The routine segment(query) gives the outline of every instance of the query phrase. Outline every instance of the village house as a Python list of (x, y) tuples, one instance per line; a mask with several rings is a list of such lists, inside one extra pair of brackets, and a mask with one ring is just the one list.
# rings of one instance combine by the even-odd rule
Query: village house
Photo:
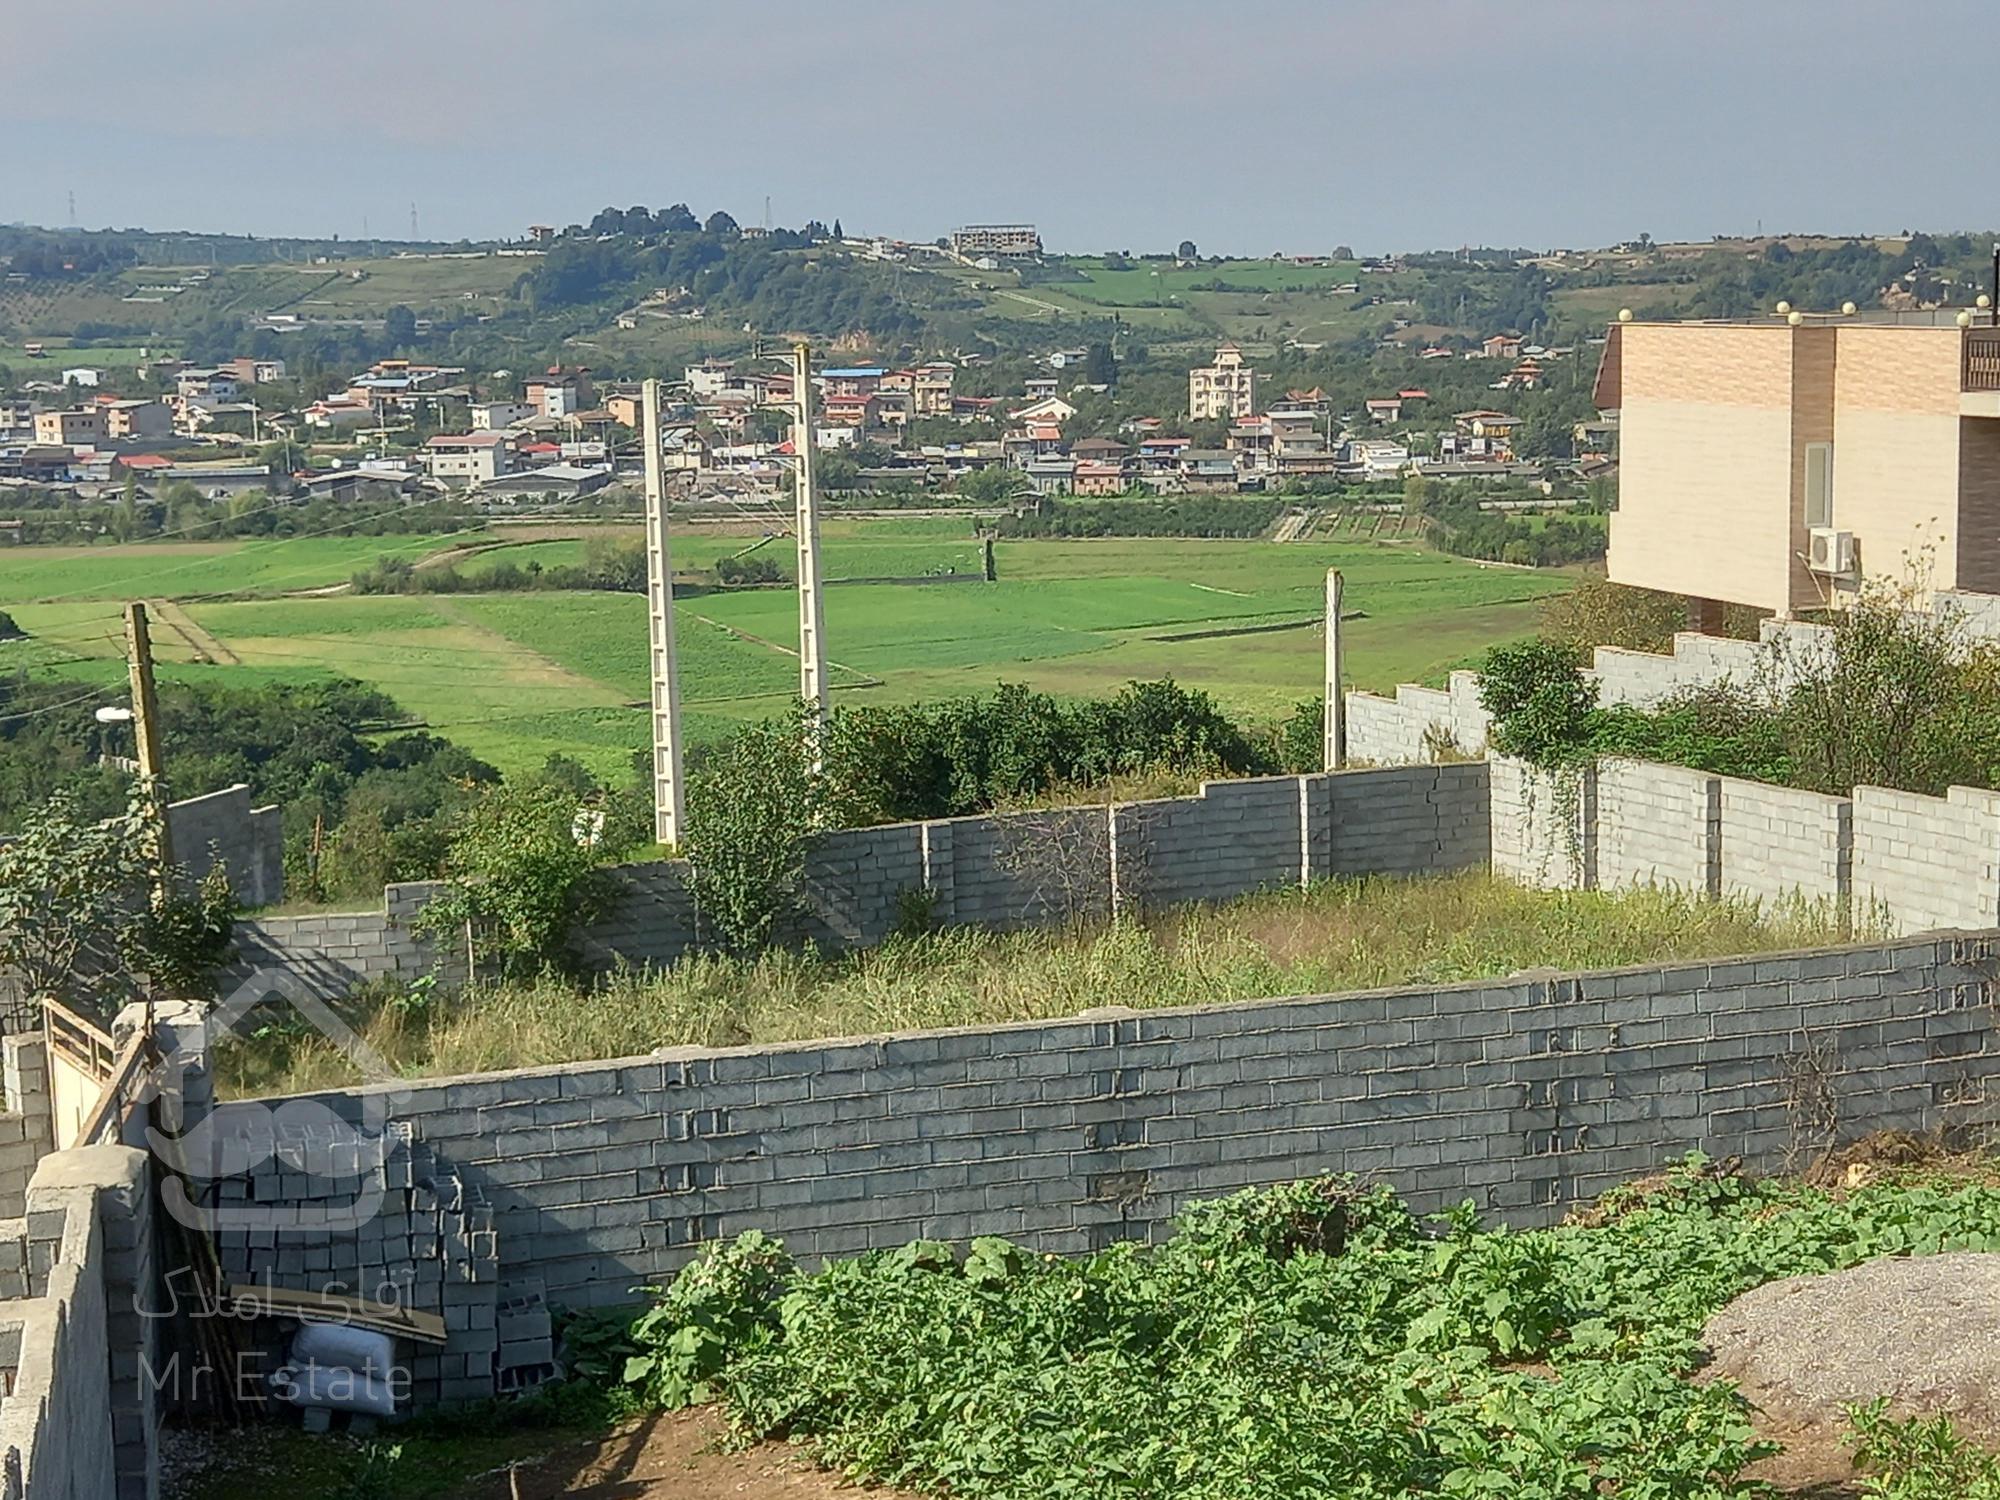
[(880, 367), (844, 367), (820, 371), (819, 379), (822, 395), (828, 398), (839, 396), (871, 396), (879, 390), (887, 371)]
[(1378, 423), (1395, 423), (1402, 419), (1402, 402), (1400, 397), (1367, 398), (1364, 404), (1366, 415), (1372, 420)]
[(1170, 476), (1179, 474), (1181, 455), (1191, 447), (1191, 438), (1179, 435), (1154, 435), (1139, 439), (1137, 447), (1137, 465), (1142, 474), (1154, 476)]
[(1523, 354), (1523, 340), (1521, 334), (1501, 331), (1482, 340), (1481, 351), (1484, 357), (1493, 359), (1518, 360)]
[(1038, 495), (1057, 495), (1073, 493), (1075, 485), (1076, 461), (1058, 452), (1029, 458), (1021, 467), (1030, 488)]
[(1059, 388), (1059, 381), (1053, 377), (1030, 377), (1023, 382), (1023, 393), (1027, 401), (1034, 403), (1053, 398), (1057, 395)]
[(258, 359), (250, 357), (237, 357), (223, 362), (217, 367), (220, 371), (233, 375), (241, 385), (268, 384), (283, 380), (286, 374), (286, 363), (280, 359)]
[(316, 401), (304, 409), (303, 418), (306, 425), (319, 429), (334, 430), (370, 425), (377, 420), (373, 406), (367, 401), (345, 396), (335, 396)]
[(1346, 445), (1346, 462), (1343, 467), (1344, 471), (1363, 481), (1375, 481), (1391, 479), (1401, 474), (1410, 464), (1411, 455), (1406, 444), (1386, 439), (1350, 439)]
[(114, 441), (123, 441), (169, 437), (173, 430), (173, 411), (165, 401), (140, 398), (100, 398), (93, 404), (105, 414), (105, 438)]
[(507, 434), (497, 431), (433, 436), (426, 444), (423, 455), (426, 470), (431, 477), (453, 487), (480, 484), (514, 471), (512, 441)]
[(1071, 455), (1080, 461), (1103, 463), (1122, 464), (1131, 452), (1128, 446), (1114, 439), (1102, 437), (1087, 437), (1072, 444), (1070, 448)]
[(240, 382), (233, 372), (216, 369), (184, 369), (175, 376), (176, 392), (180, 397), (221, 401), (234, 401), (240, 393)]
[(1187, 488), (1202, 490), (1239, 489), (1239, 477), (1235, 455), (1228, 451), (1187, 447), (1180, 452), (1177, 467), (1179, 479)]
[(106, 415), (101, 407), (83, 407), (72, 409), (37, 413), (34, 420), (34, 433), (36, 443), (70, 447), (102, 441), (108, 438)]
[(1111, 496), (1123, 494), (1128, 487), (1129, 481), (1122, 465), (1113, 461), (1097, 461), (1077, 459), (1074, 466), (1073, 481), (1074, 494), (1085, 496)]
[(914, 374), (912, 393), (916, 415), (920, 417), (951, 416), (954, 410), (953, 386), (955, 377), (955, 367), (947, 362), (932, 362), (919, 367)]
[(1071, 420), (1077, 415), (1077, 407), (1058, 396), (1048, 395), (1010, 414), (1012, 421), (1028, 423), (1048, 422), (1063, 423)]
[(1219, 347), (1212, 365), (1189, 370), (1189, 416), (1191, 421), (1230, 420), (1255, 415), (1257, 399), (1257, 375), (1253, 368), (1244, 364), (1240, 346), (1227, 342)]
[(99, 388), (107, 372), (97, 367), (79, 366), (66, 368), (61, 371), (60, 380), (66, 385), (74, 385), (80, 388), (92, 389)]
[(567, 369), (557, 366), (551, 368), (543, 375), (529, 378), (524, 385), (524, 400), (542, 416), (559, 420), (596, 405), (596, 399), (587, 368)]
[(539, 405), (508, 399), (473, 402), (469, 409), (471, 428), (478, 431), (500, 431), (535, 415), (542, 414)]
[(1008, 431), (1002, 437), (1002, 447), (1007, 459), (1017, 467), (1026, 468), (1033, 459), (1058, 456), (1063, 453), (1065, 446), (1060, 427), (1050, 423), (1037, 423)]
[(1267, 418), (1259, 416), (1238, 419), (1230, 425), (1226, 438), (1226, 449), (1236, 456), (1240, 467), (1249, 472), (1261, 471), (1269, 466), (1271, 455), (1271, 426)]

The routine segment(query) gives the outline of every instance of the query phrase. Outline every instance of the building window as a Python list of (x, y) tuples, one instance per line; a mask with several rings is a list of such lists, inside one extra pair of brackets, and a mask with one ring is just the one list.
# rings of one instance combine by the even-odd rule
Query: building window
[(1808, 527), (1831, 527), (1833, 523), (1833, 448), (1831, 443), (1810, 443), (1805, 446), (1805, 522)]

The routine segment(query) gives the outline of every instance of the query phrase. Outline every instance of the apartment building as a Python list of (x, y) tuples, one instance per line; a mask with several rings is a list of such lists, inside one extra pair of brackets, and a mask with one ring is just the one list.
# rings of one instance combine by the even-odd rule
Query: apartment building
[(1256, 412), (1257, 378), (1255, 370), (1244, 363), (1241, 348), (1230, 342), (1219, 347), (1212, 365), (1189, 370), (1189, 417), (1194, 421), (1220, 419), (1232, 421), (1252, 417)]
[(954, 231), (949, 238), (953, 253), (961, 258), (991, 257), (1033, 257), (1042, 254), (1042, 243), (1035, 226), (1026, 224), (1006, 225), (968, 225)]
[(41, 444), (73, 446), (105, 440), (107, 436), (106, 419), (102, 408), (93, 406), (75, 409), (37, 413), (34, 420), (35, 441)]
[(1702, 606), (1736, 603), (1787, 614), (1845, 603), (1868, 581), (2000, 592), (2000, 328), (1822, 318), (1802, 322), (1626, 323), (1613, 326), (1597, 375), (1596, 405), (1619, 422), (1619, 502), (1610, 524), (1608, 574), (1616, 582), (1685, 595)]
[(431, 477), (453, 486), (481, 484), (514, 471), (510, 435), (499, 432), (475, 432), (463, 434), (433, 436), (426, 444), (423, 457), (427, 471)]
[(129, 398), (124, 399), (100, 400), (97, 405), (104, 415), (106, 437), (111, 440), (129, 440), (167, 437), (173, 433), (173, 410), (163, 401)]

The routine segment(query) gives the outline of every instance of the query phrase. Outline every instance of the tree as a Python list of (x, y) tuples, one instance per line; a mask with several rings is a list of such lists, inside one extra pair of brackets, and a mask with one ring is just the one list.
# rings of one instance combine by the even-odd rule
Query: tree
[(1115, 387), (1118, 377), (1117, 363), (1109, 343), (1099, 341), (1088, 346), (1083, 367), (1084, 378), (1087, 383)]
[(1183, 239), (1177, 249), (1177, 258), (1181, 260), (1192, 261), (1198, 258), (1198, 251), (1196, 243), (1190, 239)]
[(823, 783), (813, 772), (806, 755), (807, 735), (817, 732), (802, 710), (790, 720), (770, 720), (742, 731), (694, 762), (687, 783), (688, 835), (682, 848), (691, 866), (690, 883), (700, 924), (729, 951), (748, 954), (769, 946), (800, 909), (805, 860), (811, 840), (824, 824)]
[(384, 319), (384, 337), (392, 348), (407, 348), (415, 339), (417, 331), (417, 319), (412, 309), (402, 304), (396, 304), (387, 309)]
[(102, 821), (83, 816), (69, 793), (60, 790), (29, 818), (18, 838), (0, 847), (0, 967), (19, 973), (31, 998), (48, 997), (76, 1001), (87, 969), (116, 968), (128, 952), (128, 926), (147, 872), (143, 843), (148, 810), (136, 800), (119, 816)]
[(739, 233), (739, 224), (726, 212), (718, 209), (711, 214), (703, 226), (705, 232), (714, 235), (732, 235)]
[(841, 221), (837, 216), (833, 223), (832, 232), (832, 238), (836, 241), (844, 240), (844, 233)]
[(449, 883), (445, 892), (418, 914), (417, 930), (443, 942), (471, 933), (475, 962), (490, 960), (505, 977), (531, 978), (548, 969), (564, 971), (575, 968), (574, 934), (608, 906), (612, 894), (598, 869), (599, 849), (578, 836), (579, 802), (574, 792), (546, 783), (506, 784), (490, 789), (464, 812), (453, 827), (445, 863)]
[(668, 233), (682, 233), (698, 231), (701, 225), (686, 203), (678, 203), (658, 212), (654, 217), (654, 224), (657, 230)]
[(1018, 471), (1002, 464), (974, 470), (959, 477), (956, 488), (960, 496), (977, 504), (994, 506), (1011, 505), (1021, 497), (1025, 481)]
[(1573, 425), (1554, 414), (1545, 412), (1531, 415), (1523, 419), (1517, 431), (1514, 445), (1521, 456), (1530, 459), (1568, 459), (1574, 454)]

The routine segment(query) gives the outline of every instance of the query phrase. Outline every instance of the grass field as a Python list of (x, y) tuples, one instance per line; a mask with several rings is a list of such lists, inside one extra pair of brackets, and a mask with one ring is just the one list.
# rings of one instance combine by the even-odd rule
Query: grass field
[[(897, 703), (990, 689), (1003, 679), (1066, 695), (1110, 693), (1129, 680), (1169, 676), (1207, 691), (1245, 720), (1273, 722), (1319, 688), (1323, 642), (1318, 628), (1325, 569), (1341, 566), (1349, 586), (1348, 667), (1355, 685), (1380, 690), (1402, 681), (1434, 681), (1494, 643), (1533, 631), (1542, 597), (1567, 586), (1567, 575), (1474, 564), (1400, 541), (1350, 536), (1296, 543), (1181, 540), (1014, 541), (997, 544), (998, 583), (975, 581), (979, 554), (966, 519), (830, 520), (825, 529), (826, 623), (837, 703)], [(508, 770), (531, 766), (560, 751), (606, 773), (620, 771), (646, 742), (649, 681), (643, 599), (631, 594), (549, 592), (399, 596), (282, 593), (335, 587), (377, 555), (419, 556), (494, 539), (483, 532), (470, 538), (404, 537), (20, 550), (0, 555), (0, 601), (36, 639), (1, 648), (26, 670), (117, 687), (122, 671), (122, 602), (132, 596), (154, 599), (155, 647), (169, 681), (295, 680), (340, 673), (380, 686), (416, 718)], [(682, 595), (675, 609), (687, 732), (697, 740), (782, 710), (796, 690), (797, 598), (781, 587)], [(470, 575), (501, 561), (575, 562), (586, 544), (558, 536), (475, 552), (458, 563)], [(675, 539), (677, 563), (696, 570), (759, 539), (691, 527)], [(951, 566), (968, 581), (920, 583), (842, 581), (921, 576)], [(779, 535), (763, 549), (791, 573), (795, 544)]]

